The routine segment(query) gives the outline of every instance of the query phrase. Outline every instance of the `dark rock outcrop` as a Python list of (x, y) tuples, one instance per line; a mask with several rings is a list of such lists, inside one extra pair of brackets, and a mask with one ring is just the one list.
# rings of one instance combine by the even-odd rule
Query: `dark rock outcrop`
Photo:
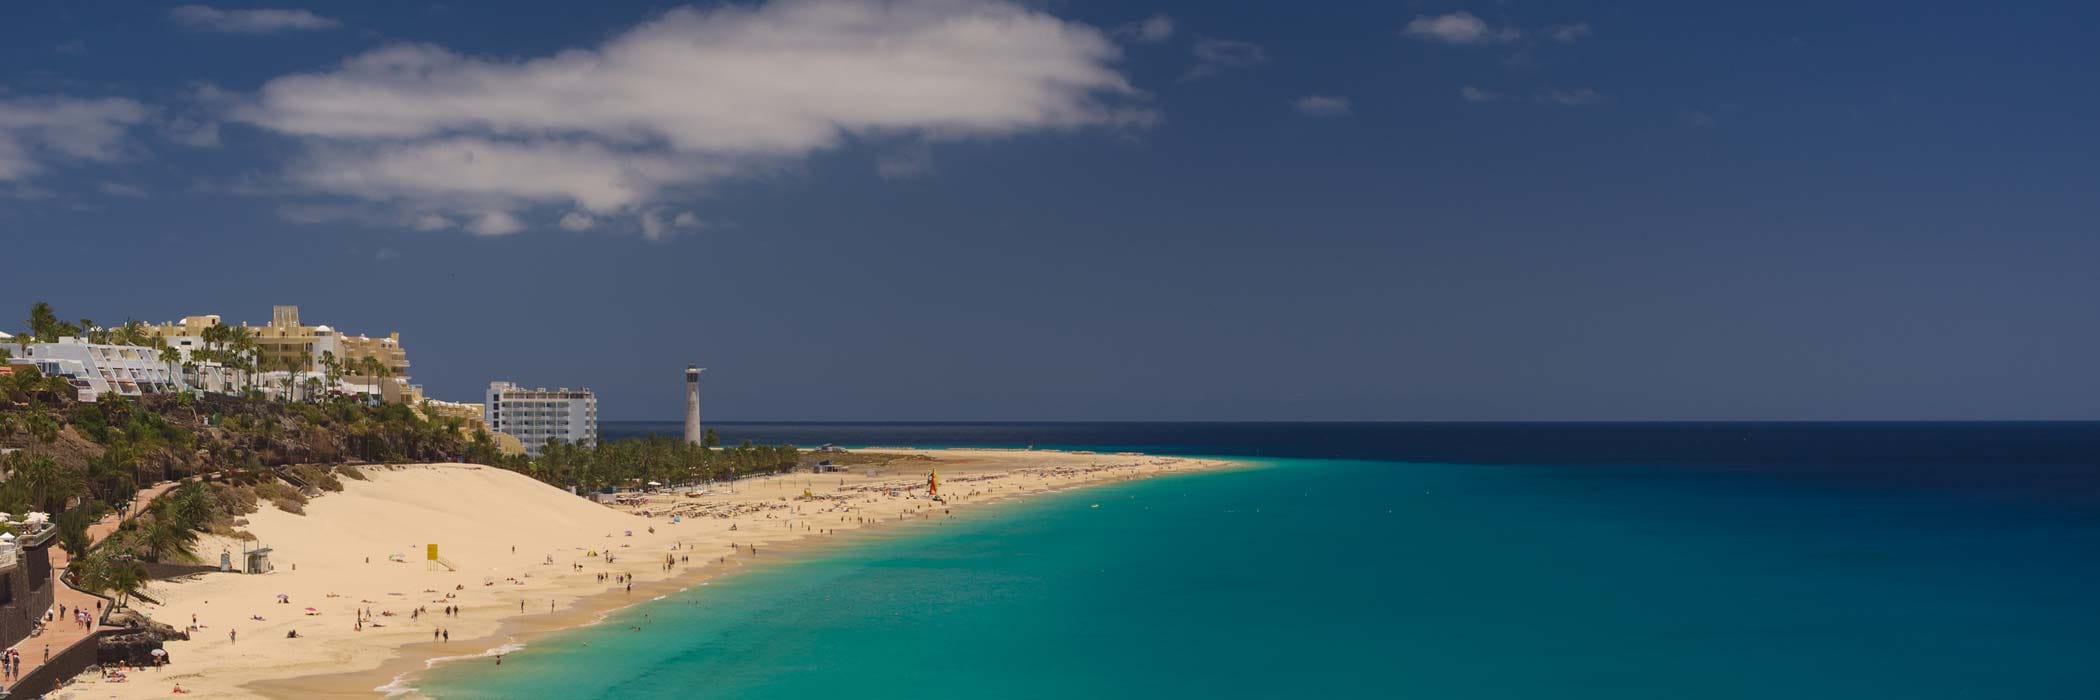
[(112, 614), (109, 621), (111, 625), (132, 627), (133, 631), (111, 634), (98, 639), (97, 665), (108, 666), (122, 663), (136, 666), (156, 664), (155, 650), (162, 650), (164, 641), (176, 639), (188, 639), (187, 634), (168, 625), (153, 622), (128, 611), (120, 611)]

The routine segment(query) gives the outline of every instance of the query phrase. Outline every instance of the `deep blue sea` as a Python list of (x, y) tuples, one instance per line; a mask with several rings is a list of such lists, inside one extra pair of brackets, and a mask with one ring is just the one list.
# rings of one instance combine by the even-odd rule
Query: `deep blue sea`
[[(846, 445), (1061, 447), (1249, 457), (1263, 467), (1127, 483), (1053, 496), (755, 570), (619, 613), (606, 624), (541, 638), (499, 667), (481, 661), (444, 666), (418, 683), (427, 694), (449, 698), (1230, 698), (1331, 697), (1486, 698), (2096, 698), (2100, 684), (2100, 424), (717, 424), (723, 439)], [(606, 424), (607, 438), (679, 430), (676, 423)]]

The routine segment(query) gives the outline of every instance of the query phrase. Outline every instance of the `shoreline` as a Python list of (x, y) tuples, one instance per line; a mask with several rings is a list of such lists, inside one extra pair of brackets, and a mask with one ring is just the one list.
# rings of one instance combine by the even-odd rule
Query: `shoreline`
[[(273, 666), (260, 659), (227, 658), (233, 643), (170, 650), (173, 663), (164, 669), (134, 674), (134, 682), (110, 685), (88, 677), (70, 687), (98, 697), (141, 697), (168, 694), (171, 681), (195, 692), (211, 685), (212, 696), (329, 698), (422, 697), (412, 689), (418, 675), (438, 666), (509, 652), (554, 633), (594, 625), (630, 607), (654, 601), (763, 564), (790, 563), (878, 540), (888, 540), (947, 519), (997, 514), (999, 505), (1121, 482), (1250, 466), (1248, 460), (968, 448), (898, 450), (857, 450), (859, 457), (894, 457), (907, 463), (896, 475), (870, 466), (866, 475), (796, 473), (753, 478), (727, 485), (733, 493), (678, 497), (618, 509), (578, 500), (571, 502), (605, 513), (652, 512), (650, 539), (635, 538), (640, 550), (620, 553), (622, 564), (641, 560), (649, 546), (669, 546), (673, 552), (706, 552), (696, 544), (724, 544), (720, 522), (686, 510), (687, 523), (717, 525), (715, 533), (673, 532), (660, 509), (716, 509), (713, 519), (728, 519), (736, 547), (753, 542), (765, 552), (758, 556), (746, 551), (684, 566), (664, 565), (659, 572), (625, 571), (633, 591), (617, 586), (580, 592), (579, 586), (534, 591), (542, 601), (568, 598), (551, 609), (528, 609), (484, 605), (465, 605), (463, 617), (478, 618), (461, 638), (437, 641), (409, 638), (388, 643), (377, 635), (350, 637), (337, 632), (318, 657)], [(917, 468), (940, 470), (946, 500), (934, 511), (931, 502), (895, 486), (924, 476)], [(312, 502), (317, 507), (345, 496), (331, 493)], [(836, 480), (838, 489), (815, 487), (815, 481)], [(425, 464), (396, 471), (444, 469)], [(873, 513), (855, 523), (847, 513)], [(829, 528), (829, 519), (835, 513), (843, 525)], [(501, 471), (470, 465), (456, 465), (463, 469)]]
[[(401, 653), (372, 670), (292, 677), (248, 683), (241, 687), (266, 697), (333, 698), (368, 698), (376, 695), (392, 698), (424, 698), (414, 681), (424, 673), (446, 665), (494, 656), (500, 648), (504, 655), (527, 647), (548, 636), (601, 624), (621, 612), (764, 566), (786, 565), (874, 540), (906, 536), (908, 526), (929, 524), (922, 521), (910, 521), (846, 532), (836, 536), (860, 541), (840, 541), (820, 535), (771, 544), (765, 563), (750, 562), (748, 558), (702, 567), (665, 579), (636, 583), (633, 592), (607, 591), (586, 596), (555, 612), (530, 612), (505, 618), (496, 633), (449, 643), (420, 642), (401, 647)], [(971, 515), (986, 515), (993, 511), (989, 507), (972, 509)], [(1084, 489), (1080, 486), (1042, 495)], [(1010, 505), (1022, 499), (1011, 499), (997, 502)]]

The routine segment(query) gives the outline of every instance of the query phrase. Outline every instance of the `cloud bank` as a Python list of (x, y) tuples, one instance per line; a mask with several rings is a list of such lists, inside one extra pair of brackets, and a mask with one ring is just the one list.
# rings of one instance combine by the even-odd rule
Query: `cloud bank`
[(397, 205), (414, 217), (433, 215), (478, 234), (500, 235), (524, 229), (529, 208), (553, 206), (577, 215), (560, 217), (563, 229), (582, 230), (613, 216), (633, 217), (656, 234), (679, 227), (675, 220), (647, 217), (669, 192), (777, 168), (852, 140), (955, 140), (1091, 127), (1145, 127), (1158, 118), (1115, 66), (1121, 52), (1103, 32), (1002, 0), (775, 0), (764, 5), (674, 10), (592, 47), (518, 61), (468, 56), (430, 45), (394, 45), (354, 57), (330, 72), (282, 76), (266, 83), (233, 118), (303, 141), (305, 154), (289, 166), (288, 178), (311, 191)]

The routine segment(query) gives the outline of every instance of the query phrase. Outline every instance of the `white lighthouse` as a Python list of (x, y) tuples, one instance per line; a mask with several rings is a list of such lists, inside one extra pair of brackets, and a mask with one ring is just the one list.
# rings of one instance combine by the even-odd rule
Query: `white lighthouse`
[(700, 422), (698, 386), (699, 376), (703, 369), (690, 364), (685, 372), (686, 390), (684, 438), (689, 444), (702, 445), (704, 437)]

